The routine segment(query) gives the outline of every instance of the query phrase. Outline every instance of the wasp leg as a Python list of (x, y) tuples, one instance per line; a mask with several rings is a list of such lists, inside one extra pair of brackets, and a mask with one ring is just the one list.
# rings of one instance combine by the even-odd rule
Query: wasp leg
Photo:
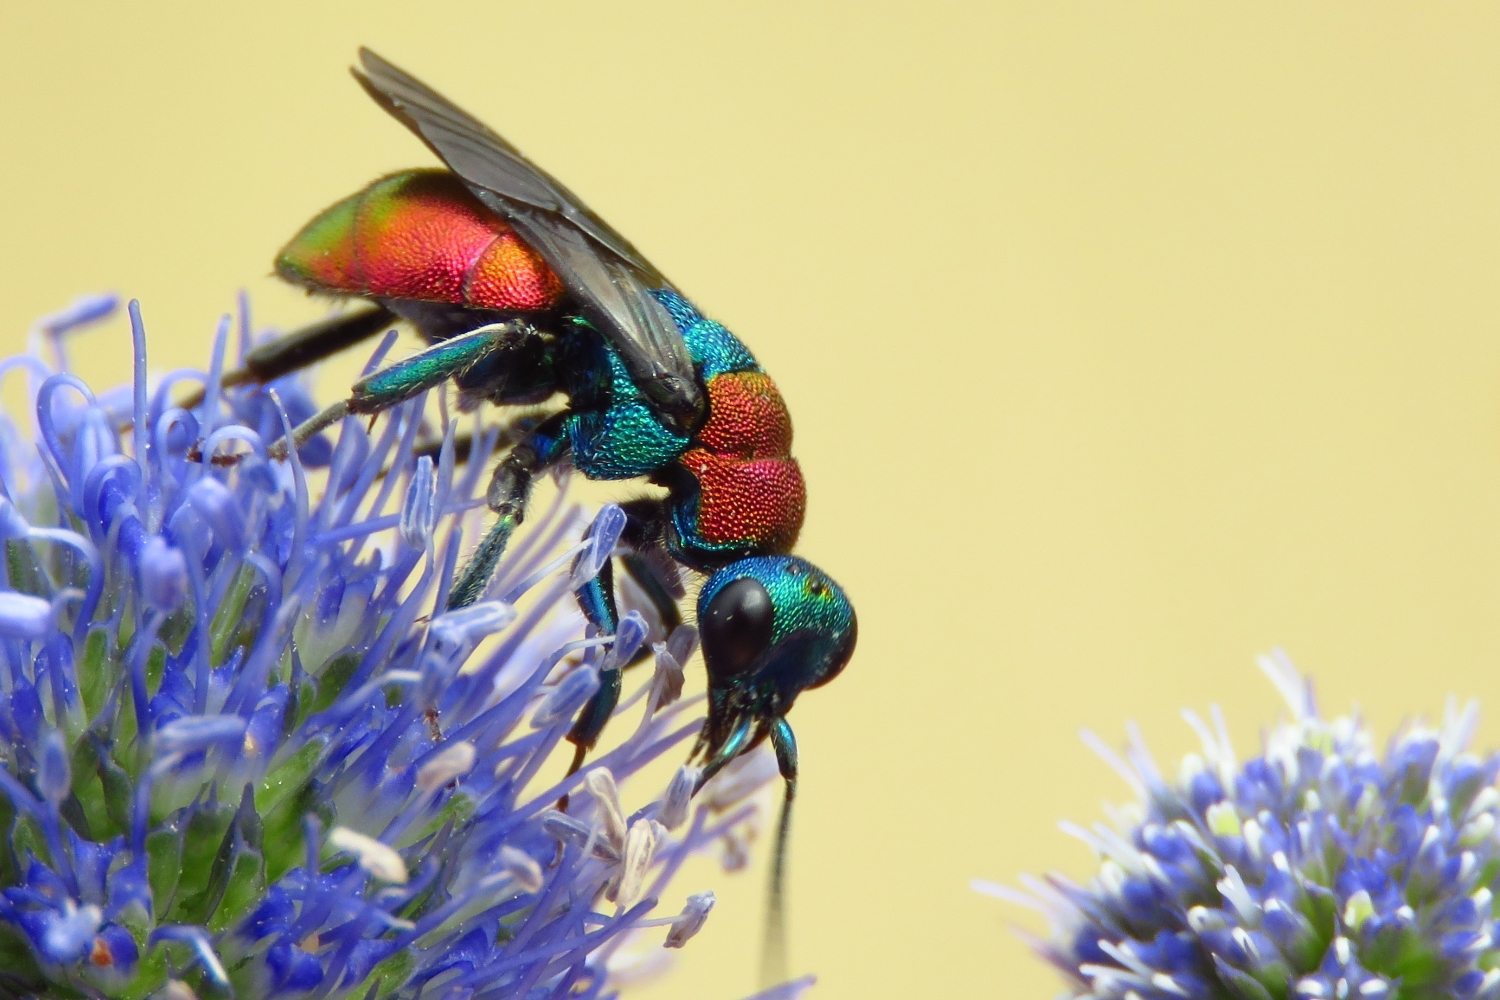
[[(624, 568), (652, 603), (667, 635), (683, 622), (677, 602), (683, 591), (674, 566), (659, 540), (658, 522), (663, 510), (660, 500), (640, 499), (622, 504), (627, 516), (627, 525), (621, 540), (632, 549), (621, 558)], [(567, 776), (577, 772), (602, 733), (618, 702), (622, 686), (622, 671), (642, 661), (652, 654), (648, 643), (628, 661), (600, 672), (600, 687), (580, 712), (566, 739), (575, 744), (575, 754)], [(619, 617), (614, 594), (612, 565), (606, 562), (596, 577), (575, 593), (586, 618), (600, 635), (614, 634)], [(559, 800), (558, 808), (566, 811), (568, 796)]]
[[(575, 764), (581, 767), (582, 755), (594, 746), (617, 704), (621, 688), (621, 669), (618, 664), (600, 671), (600, 686), (592, 698), (581, 710), (567, 738), (579, 748)], [(596, 576), (574, 592), (585, 617), (599, 636), (615, 635), (619, 618), (614, 593), (612, 562), (606, 561)]]
[[(613, 665), (599, 672), (599, 688), (580, 711), (566, 739), (575, 745), (574, 755), (564, 779), (581, 769), (589, 751), (593, 748), (617, 705), (622, 688), (621, 665)], [(598, 635), (615, 635), (618, 626), (619, 616), (614, 594), (612, 561), (605, 561), (597, 575), (575, 591), (575, 596), (587, 620)], [(557, 809), (566, 812), (570, 797), (565, 794), (557, 802)]]
[[(492, 356), (522, 342), (533, 333), (528, 326), (517, 320), (486, 326), (439, 343), (417, 354), (364, 377), (353, 385), (350, 397), (331, 406), (300, 424), (293, 432), (292, 445), (299, 448), (319, 432), (350, 414), (373, 416), (439, 385)], [(288, 446), (284, 440), (276, 443), (269, 451), (272, 458), (286, 458)]]
[[(637, 498), (621, 505), (627, 516), (626, 527), (622, 535), (622, 543), (628, 550), (621, 561), (626, 573), (649, 601), (667, 636), (683, 622), (678, 602), (684, 596), (679, 565), (671, 556), (665, 545), (665, 528), (667, 513), (664, 502), (655, 498)], [(626, 666), (632, 666), (648, 657), (651, 653), (649, 644), (644, 644)]]
[[(388, 328), (400, 318), (382, 306), (377, 306), (345, 313), (311, 324), (252, 350), (245, 356), (243, 367), (224, 372), (220, 383), (222, 387), (269, 382), (323, 360)], [(178, 405), (189, 411), (202, 403), (205, 389), (201, 387)]]
[[(662, 571), (671, 567), (662, 567), (648, 555), (638, 552), (628, 552), (621, 559), (622, 566), (628, 576), (647, 598), (655, 612), (662, 629), (661, 638), (664, 642), (682, 623), (681, 611), (678, 602), (680, 594), (680, 581), (678, 585), (679, 593), (674, 594), (669, 578), (663, 578)], [(651, 643), (644, 643), (624, 666), (629, 668), (652, 656)]]
[(486, 494), (487, 507), (498, 517), (478, 546), (449, 595), (447, 610), (463, 608), (477, 601), (483, 594), (515, 528), (523, 521), (535, 474), (558, 461), (565, 454), (567, 437), (562, 433), (567, 415), (566, 411), (546, 420), (513, 448), (495, 469)]

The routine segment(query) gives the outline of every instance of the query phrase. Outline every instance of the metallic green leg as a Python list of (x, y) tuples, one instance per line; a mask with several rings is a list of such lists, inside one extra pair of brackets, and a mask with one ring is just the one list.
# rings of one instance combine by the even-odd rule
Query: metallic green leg
[(546, 421), (512, 449), (496, 468), (487, 491), (487, 505), (498, 517), (478, 546), (449, 595), (447, 606), (450, 611), (465, 607), (477, 601), (482, 596), (515, 529), (524, 519), (534, 475), (560, 459), (565, 452), (566, 438), (562, 433), (567, 411)]

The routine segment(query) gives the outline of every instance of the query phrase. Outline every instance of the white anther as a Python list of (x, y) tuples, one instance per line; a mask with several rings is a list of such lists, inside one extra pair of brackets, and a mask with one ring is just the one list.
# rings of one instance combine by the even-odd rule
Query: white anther
[(375, 839), (342, 826), (336, 826), (329, 832), (328, 841), (335, 849), (353, 854), (361, 867), (379, 879), (396, 884), (405, 884), (409, 877), (405, 862), (393, 848)]
[(540, 866), (529, 854), (508, 846), (501, 846), (499, 857), (501, 869), (512, 878), (521, 889), (528, 893), (538, 892), (543, 885), (544, 874)]
[(681, 695), (684, 684), (684, 671), (682, 666), (670, 652), (666, 643), (655, 643), (652, 648), (655, 655), (655, 668), (650, 693), (650, 703), (657, 709), (674, 703)]
[(680, 948), (702, 928), (716, 901), (714, 893), (710, 891), (702, 893), (690, 895), (682, 912), (672, 923), (664, 944), (665, 948)]
[(584, 780), (585, 787), (598, 804), (606, 838), (617, 852), (624, 847), (627, 832), (625, 819), (619, 796), (617, 784), (611, 771), (603, 766), (588, 770)]
[(455, 779), (469, 772), (474, 765), (477, 752), (472, 743), (461, 741), (446, 748), (419, 767), (416, 776), (416, 786), (422, 793), (431, 793), (445, 786)]
[(641, 819), (631, 826), (626, 837), (624, 857), (615, 900), (622, 909), (627, 909), (637, 901), (644, 887), (646, 875), (653, 861), (659, 839), (664, 832), (654, 820)]
[(692, 793), (701, 772), (699, 768), (689, 765), (681, 765), (670, 782), (657, 818), (666, 830), (674, 830), (686, 820), (689, 810)]

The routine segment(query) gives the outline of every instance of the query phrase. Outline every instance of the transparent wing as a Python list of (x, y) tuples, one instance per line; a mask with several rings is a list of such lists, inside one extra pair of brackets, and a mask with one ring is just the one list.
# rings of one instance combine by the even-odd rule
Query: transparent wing
[(647, 289), (669, 286), (664, 278), (633, 246), (560, 183), (532, 163), (502, 137), (405, 72), (364, 48), (354, 75), (377, 102), (421, 138), (491, 211), (506, 219), (551, 268), (578, 301), (585, 315), (616, 348), (636, 384), (666, 412), (685, 416), (698, 413), (703, 403), (687, 349), (673, 321)]

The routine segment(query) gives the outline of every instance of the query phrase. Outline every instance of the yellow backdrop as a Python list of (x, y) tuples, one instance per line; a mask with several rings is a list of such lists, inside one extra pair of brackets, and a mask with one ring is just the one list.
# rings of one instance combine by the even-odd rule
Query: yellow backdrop
[[(1189, 745), (1177, 708), (1223, 703), (1242, 752), (1279, 710), (1251, 655), (1279, 643), (1317, 677), (1327, 707), (1360, 703), (1383, 732), (1411, 713), (1436, 713), (1449, 692), (1500, 700), (1500, 15), (1476, 5), (975, 3), (508, 3), (21, 4), (0, 4), (0, 323), (7, 351), (21, 344), (31, 319), (86, 291), (114, 289), (143, 299), (156, 368), (203, 363), (214, 321), (248, 288), (260, 321), (292, 325), (320, 310), (267, 277), (273, 252), (315, 211), (385, 171), (431, 162), (428, 153), (368, 101), (345, 73), (359, 43), (372, 45), (489, 120), (581, 194), (757, 352), (789, 398), (812, 500), (801, 550), (845, 583), (860, 608), (861, 649), (841, 680), (804, 698), (794, 715), (806, 774), (792, 860), (793, 967), (822, 975), (818, 997), (1052, 996), (1056, 982), (1006, 930), (1027, 915), (969, 893), (966, 880), (1057, 867), (1082, 876), (1091, 860), (1053, 821), (1099, 818), (1098, 800), (1124, 792), (1076, 740), (1080, 726), (1117, 740), (1132, 717), (1164, 758)], [(678, 884), (684, 892), (714, 887), (721, 903), (672, 976), (642, 996), (731, 1000), (751, 991), (764, 870), (729, 878), (701, 865)], [(119, 323), (75, 342), (83, 374), (105, 384), (126, 378), (127, 330)]]

